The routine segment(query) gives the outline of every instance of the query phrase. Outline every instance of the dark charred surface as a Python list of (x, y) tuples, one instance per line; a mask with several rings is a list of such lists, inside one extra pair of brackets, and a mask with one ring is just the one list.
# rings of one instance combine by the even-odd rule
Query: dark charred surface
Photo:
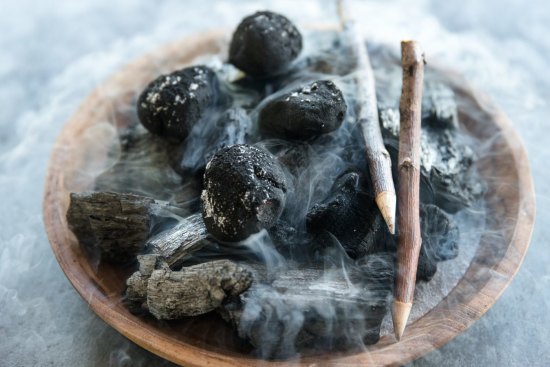
[(338, 129), (341, 125), (346, 114), (347, 106), (342, 93), (332, 81), (326, 80), (319, 80), (302, 86), (271, 99), (260, 111), (258, 123), (261, 131), (265, 134), (288, 139), (309, 139)]
[(229, 55), (229, 62), (248, 74), (258, 77), (263, 77), (282, 72), (298, 55), (302, 48), (302, 36), (293, 23), (284, 16), (268, 11), (262, 11), (244, 18), (235, 31), (230, 44)]
[(273, 156), (267, 152), (256, 147), (245, 145), (235, 145), (218, 151), (207, 165), (204, 177), (204, 189), (201, 197), (204, 222), (210, 234), (221, 241), (232, 242), (243, 240), (262, 229), (271, 227), (279, 217), (285, 205), (287, 186), (285, 175), (280, 166)]
[(115, 165), (98, 176), (95, 181), (95, 191), (114, 191), (124, 193), (130, 193), (183, 204), (181, 206), (186, 206), (191, 210), (197, 205), (200, 192), (193, 184), (183, 184), (182, 179), (173, 168), (172, 158), (177, 150), (177, 145), (168, 143), (164, 139), (147, 133), (140, 128), (128, 131), (120, 136), (120, 159)]
[(317, 241), (327, 240), (327, 235), (334, 236), (346, 251), (350, 257), (357, 259), (372, 253), (381, 251), (387, 243), (393, 240), (376, 205), (374, 198), (366, 183), (366, 178), (357, 172), (348, 172), (337, 179), (326, 199), (322, 202), (312, 207), (307, 216), (307, 226), (308, 232), (318, 235)]
[(127, 263), (133, 261), (135, 257), (144, 247), (152, 227), (152, 207), (155, 201), (149, 198), (128, 194), (120, 194), (100, 192), (98, 193), (72, 193), (67, 216), (68, 225), (80, 242), (93, 254), (99, 254), (103, 260), (120, 263)]
[(206, 66), (192, 66), (169, 74), (160, 76), (149, 84), (139, 97), (137, 104), (137, 109), (139, 118), (144, 127), (154, 134), (171, 140), (178, 141), (185, 139), (195, 124), (203, 118), (207, 112), (216, 106), (220, 98), (219, 82), (215, 72)]
[[(484, 193), (484, 186), (478, 178), (474, 167), (475, 155), (469, 146), (461, 142), (456, 132), (448, 129), (423, 126), (421, 134), (421, 201), (425, 203), (432, 203), (449, 212), (454, 213), (471, 205)], [(399, 115), (398, 110), (387, 108), (380, 111), (380, 121), (386, 146), (393, 162), (396, 162), (398, 153)], [(394, 181), (397, 176), (397, 166), (392, 165)]]
[[(389, 233), (381, 216), (376, 208), (372, 195), (367, 194), (368, 190), (360, 175), (355, 172), (349, 172), (338, 178), (326, 199), (321, 203), (314, 206), (307, 215), (307, 230), (314, 236), (309, 246), (323, 247), (334, 246), (336, 241), (346, 251), (347, 255), (354, 259), (361, 259), (368, 255), (387, 251), (395, 254), (397, 244), (396, 238)], [(419, 260), (417, 279), (427, 281), (431, 279), (437, 270), (437, 262), (451, 259), (457, 256), (458, 248), (459, 230), (453, 220), (446, 212), (434, 205), (421, 205), (421, 225), (422, 245)], [(276, 230), (277, 238), (281, 243), (295, 232), (285, 230), (286, 226), (282, 226)]]
[(449, 129), (458, 129), (458, 112), (457, 105), (454, 93), (451, 88), (442, 83), (436, 82), (426, 82), (422, 102), (422, 123), (434, 128)]
[(348, 275), (337, 271), (333, 273), (314, 268), (288, 269), (273, 276), (267, 274), (260, 268), (254, 268), (255, 281), (252, 287), (238, 299), (225, 305), (221, 312), (224, 317), (235, 325), (240, 335), (256, 347), (256, 351), (262, 358), (282, 358), (292, 356), (299, 350), (322, 346), (327, 349), (338, 349), (358, 347), (364, 344), (373, 344), (378, 341), (381, 323), (387, 312), (388, 299), (393, 281), (392, 258), (386, 253), (365, 258), (362, 262), (352, 266)]
[(459, 230), (457, 226), (450, 216), (441, 209), (434, 205), (421, 205), (420, 212), (421, 225), (422, 243), (417, 274), (417, 280), (428, 281), (434, 276), (437, 270), (437, 263), (455, 258), (458, 254), (459, 248)]
[(236, 107), (237, 108), (230, 108), (219, 116), (214, 123), (208, 124), (199, 124), (195, 125), (190, 134), (184, 142), (180, 149), (178, 161), (175, 168), (184, 178), (195, 177), (202, 179), (207, 162), (213, 157), (215, 153), (223, 148), (233, 145), (246, 143), (249, 139), (252, 127), (252, 123), (247, 113), (244, 109)]
[[(483, 195), (484, 187), (477, 176), (473, 163), (476, 157), (469, 145), (459, 133), (457, 104), (454, 93), (449, 87), (436, 81), (426, 83), (423, 95), (422, 110), (421, 155), (421, 201), (425, 203), (433, 203), (452, 214), (469, 206)], [(385, 143), (393, 162), (397, 161), (400, 116), (399, 115), (400, 77), (401, 69), (391, 55), (381, 56), (378, 64), (374, 62), (377, 79), (377, 93), (380, 122)], [(393, 177), (397, 178), (397, 165), (393, 164)]]

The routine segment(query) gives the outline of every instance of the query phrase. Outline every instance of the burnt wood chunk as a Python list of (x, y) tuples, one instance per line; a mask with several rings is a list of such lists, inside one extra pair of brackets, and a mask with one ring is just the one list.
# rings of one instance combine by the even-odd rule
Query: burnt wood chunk
[[(438, 129), (427, 126), (423, 126), (421, 133), (421, 153), (420, 157), (421, 181), (421, 202), (426, 203), (432, 203), (449, 212), (454, 213), (473, 204), (484, 192), (484, 186), (477, 177), (473, 164), (476, 157), (471, 148), (462, 142), (455, 131), (447, 129)], [(379, 109), (382, 130), (389, 153), (393, 160), (397, 158), (397, 143), (399, 132), (399, 111), (393, 108)]]
[(374, 198), (367, 185), (365, 177), (358, 172), (352, 171), (344, 174), (337, 179), (324, 201), (313, 206), (307, 215), (307, 229), (309, 233), (320, 235), (316, 240), (320, 240), (328, 234), (335, 237), (346, 251), (351, 258), (357, 259), (369, 254), (382, 251), (388, 243), (394, 241), (380, 213), (377, 209)]
[(259, 114), (258, 123), (261, 131), (268, 135), (290, 139), (307, 139), (331, 132), (340, 127), (346, 114), (347, 106), (342, 93), (338, 87), (330, 80), (320, 80), (297, 88), (273, 98), (264, 105)]
[(459, 248), (459, 231), (458, 227), (451, 217), (441, 209), (434, 205), (421, 205), (420, 210), (422, 245), (420, 252), (417, 276), (417, 280), (430, 281), (437, 271), (437, 263), (455, 258), (458, 254)]
[(146, 299), (147, 301), (147, 288), (148, 280), (155, 269), (156, 269), (158, 261), (158, 256), (153, 254), (147, 254), (145, 255), (138, 255), (137, 257), (139, 264), (139, 269), (135, 272), (127, 279), (126, 284), (127, 286), (124, 301), (127, 307), (134, 313), (140, 313), (147, 310)]
[(159, 258), (172, 268), (177, 267), (183, 261), (190, 256), (196, 251), (209, 244), (212, 243), (212, 238), (208, 236), (208, 233), (200, 213), (196, 213), (182, 220), (175, 226), (165, 231), (161, 232), (147, 241), (147, 247), (150, 252), (157, 255)]
[(264, 77), (273, 75), (282, 72), (297, 57), (302, 48), (302, 36), (294, 24), (287, 18), (282, 15), (268, 11), (262, 11), (246, 17), (239, 24), (232, 37), (229, 49), (229, 62), (246, 73), (258, 77)]
[(235, 325), (240, 336), (250, 342), (263, 358), (279, 358), (291, 356), (304, 347), (322, 345), (328, 348), (343, 348), (377, 343), (379, 337), (381, 321), (387, 313), (388, 299), (393, 283), (393, 262), (391, 254), (381, 254), (365, 258), (346, 272), (340, 270), (331, 272), (316, 268), (287, 269), (270, 276), (256, 266), (254, 273), (256, 280), (252, 287), (237, 299), (225, 304), (220, 311), (224, 318)]
[(458, 129), (458, 110), (454, 92), (451, 88), (442, 83), (436, 82), (426, 82), (425, 85), (422, 101), (422, 123), (435, 128), (450, 129)]
[(190, 134), (184, 142), (179, 154), (180, 156), (176, 169), (184, 178), (193, 176), (202, 178), (207, 163), (213, 157), (215, 153), (224, 148), (233, 145), (246, 143), (252, 128), (252, 122), (244, 109), (236, 107), (227, 110), (212, 123), (201, 124), (195, 125)]
[(71, 193), (69, 208), (66, 215), (69, 227), (79, 241), (83, 245), (94, 255), (100, 255), (100, 259), (118, 263), (125, 263), (133, 261), (136, 255), (143, 250), (150, 235), (156, 224), (175, 213), (179, 213), (181, 209), (171, 206), (168, 202), (156, 201), (150, 198), (131, 194), (123, 194), (108, 192), (84, 192), (82, 193)]
[(228, 242), (235, 242), (243, 240), (262, 229), (271, 227), (279, 217), (285, 205), (287, 186), (285, 174), (276, 159), (268, 152), (253, 146), (245, 145), (236, 145), (222, 149), (216, 153), (207, 166), (204, 177), (204, 189), (201, 196), (203, 218), (208, 232), (218, 240)]
[(220, 99), (219, 81), (215, 72), (206, 66), (200, 65), (185, 68), (166, 75), (162, 75), (150, 83), (141, 94), (137, 102), (137, 109), (139, 118), (144, 127), (153, 134), (176, 141), (181, 141), (185, 139), (195, 124), (199, 122), (206, 114), (210, 110), (217, 106)]
[(250, 287), (253, 279), (251, 274), (248, 270), (229, 260), (217, 260), (184, 268), (180, 271), (173, 271), (167, 268), (153, 271), (148, 281), (147, 290), (147, 306), (150, 313), (158, 319), (167, 320), (199, 315), (212, 311), (221, 306), (226, 299), (237, 296)]
[(200, 191), (183, 184), (182, 178), (173, 168), (172, 158), (177, 150), (177, 145), (167, 143), (164, 139), (136, 129), (131, 129), (127, 132), (120, 135), (121, 155), (119, 161), (113, 166), (98, 176), (95, 181), (95, 191), (112, 191), (152, 197), (161, 200), (190, 203), (200, 195)]

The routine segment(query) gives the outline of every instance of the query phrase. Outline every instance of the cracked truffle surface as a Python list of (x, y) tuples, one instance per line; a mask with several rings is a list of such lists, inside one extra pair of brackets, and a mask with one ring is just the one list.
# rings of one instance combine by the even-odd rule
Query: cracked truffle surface
[(220, 95), (218, 79), (214, 71), (205, 66), (192, 66), (169, 74), (160, 76), (149, 84), (139, 97), (137, 107), (139, 119), (145, 128), (156, 135), (178, 141), (185, 139), (194, 125), (204, 116), (207, 111), (216, 106)]
[(298, 55), (302, 48), (302, 36), (293, 23), (287, 18), (282, 15), (268, 11), (262, 11), (244, 18), (235, 31), (230, 44), (229, 55), (229, 62), (246, 73), (253, 76), (264, 77), (275, 74), (285, 69)]
[(261, 149), (247, 145), (233, 145), (217, 152), (207, 165), (204, 177), (204, 189), (201, 196), (203, 218), (209, 233), (219, 240), (226, 242), (234, 242), (243, 240), (262, 229), (271, 227), (278, 219), (284, 207), (287, 188), (286, 178), (280, 165), (271, 154)]
[(340, 127), (346, 115), (347, 106), (342, 93), (338, 87), (330, 80), (319, 80), (307, 85), (294, 89), (271, 100), (261, 109), (259, 116), (259, 126), (261, 131), (266, 134), (284, 138), (299, 139), (307, 139), (331, 132)]

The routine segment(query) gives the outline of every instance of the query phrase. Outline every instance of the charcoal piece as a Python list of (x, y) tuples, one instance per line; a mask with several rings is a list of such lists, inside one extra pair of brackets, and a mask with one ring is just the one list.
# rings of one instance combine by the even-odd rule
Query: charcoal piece
[(308, 167), (312, 154), (311, 149), (311, 145), (305, 142), (295, 141), (285, 141), (284, 143), (277, 147), (274, 153), (281, 164), (295, 177), (303, 173)]
[(459, 228), (451, 217), (441, 209), (434, 205), (421, 205), (420, 209), (422, 240), (426, 248), (430, 250), (428, 256), (439, 262), (455, 258), (458, 254), (459, 249), (458, 245), (459, 237)]
[[(423, 126), (421, 134), (421, 202), (426, 203), (433, 203), (448, 212), (453, 213), (472, 205), (474, 201), (480, 198), (484, 191), (484, 186), (477, 176), (473, 164), (476, 158), (474, 153), (468, 145), (461, 141), (461, 137), (454, 130), (434, 128), (427, 126)], [(398, 153), (397, 144), (399, 133), (399, 111), (393, 108), (379, 109), (380, 122), (386, 146), (391, 158), (395, 163)], [(396, 165), (394, 165), (393, 177), (397, 177)]]
[(261, 131), (268, 135), (284, 138), (297, 139), (307, 139), (331, 132), (340, 127), (346, 114), (347, 106), (342, 93), (338, 87), (330, 80), (319, 80), (297, 88), (273, 98), (264, 105), (259, 114), (258, 123)]
[(122, 194), (107, 192), (84, 192), (82, 193), (71, 193), (69, 208), (66, 215), (69, 227), (79, 241), (83, 245), (93, 254), (99, 254), (102, 260), (120, 263), (126, 263), (134, 260), (137, 253), (143, 250), (147, 239), (156, 225), (172, 215), (181, 213), (181, 209), (173, 206), (166, 202), (158, 201), (145, 197), (131, 194)]
[(298, 261), (304, 263), (313, 258), (314, 253), (317, 248), (315, 245), (314, 239), (304, 233), (284, 219), (279, 219), (268, 231), (269, 236), (277, 252), (284, 256), (288, 261)]
[(218, 151), (225, 147), (237, 144), (242, 144), (246, 143), (251, 132), (252, 122), (244, 109), (236, 107), (226, 110), (214, 123), (198, 124), (194, 126), (190, 134), (184, 142), (181, 151), (176, 170), (184, 177), (191, 177), (193, 176), (202, 178), (207, 163), (213, 156)]
[(181, 220), (178, 224), (171, 228), (158, 234), (154, 237), (149, 239), (146, 246), (150, 252), (156, 255), (169, 266), (173, 269), (179, 265), (196, 251), (209, 244), (211, 244), (213, 239), (209, 236), (200, 213), (197, 213)]
[(157, 266), (158, 256), (153, 254), (148, 254), (146, 255), (138, 255), (137, 259), (139, 263), (139, 269), (135, 272), (127, 279), (126, 284), (127, 286), (124, 299), (125, 305), (134, 313), (142, 313), (147, 311), (146, 298), (147, 300), (147, 286), (148, 280)]
[(218, 240), (228, 242), (234, 242), (246, 239), (250, 235), (258, 232), (262, 229), (271, 227), (279, 217), (285, 205), (287, 186), (285, 175), (281, 167), (272, 155), (265, 151), (249, 145), (235, 145), (218, 151), (207, 165), (204, 177), (204, 189), (201, 196), (203, 218), (208, 232)]
[(345, 270), (331, 271), (315, 268), (288, 269), (268, 276), (257, 267), (254, 270), (255, 281), (252, 287), (238, 298), (224, 305), (220, 311), (226, 320), (234, 324), (240, 336), (257, 348), (257, 352), (264, 358), (281, 358), (291, 356), (304, 348), (320, 345), (328, 349), (356, 347), (376, 343), (379, 338), (381, 323), (387, 312), (388, 300), (393, 284), (393, 262), (391, 254), (376, 254)]
[(172, 167), (173, 165), (171, 159), (177, 149), (176, 145), (168, 143), (163, 139), (147, 133), (141, 129), (142, 131), (131, 130), (127, 133), (121, 135), (120, 158), (116, 164), (98, 176), (95, 181), (95, 191), (112, 191), (152, 197), (157, 199), (181, 203), (187, 203), (190, 210), (200, 195), (200, 190), (196, 190), (190, 182), (183, 183), (182, 178)]
[(437, 269), (437, 262), (448, 260), (455, 258), (458, 254), (459, 248), (459, 231), (458, 227), (452, 218), (446, 212), (434, 205), (421, 205), (420, 210), (421, 227), (422, 245), (419, 257), (419, 262), (417, 274), (417, 280), (428, 281), (435, 275)]
[(246, 17), (239, 24), (232, 37), (229, 50), (229, 62), (249, 75), (260, 77), (269, 76), (283, 71), (298, 55), (302, 48), (302, 35), (291, 21), (282, 15), (268, 11), (262, 11)]
[(193, 127), (197, 123), (211, 110), (217, 105), (220, 98), (219, 82), (215, 72), (206, 66), (199, 65), (185, 68), (166, 75), (162, 75), (149, 84), (139, 97), (137, 104), (138, 115), (143, 126), (153, 134), (172, 140), (179, 141), (184, 140)]
[(446, 129), (458, 129), (458, 110), (454, 92), (451, 88), (444, 84), (439, 82), (425, 82), (422, 104), (422, 123), (435, 128)]
[(467, 146), (456, 142), (456, 139), (450, 131), (444, 131), (437, 139), (437, 150), (436, 159), (433, 163), (428, 177), (433, 189), (433, 196), (434, 204), (451, 213), (455, 213), (464, 208), (470, 206), (484, 194), (485, 187), (483, 183), (479, 178), (473, 167), (475, 156), (472, 150)]
[(153, 271), (147, 283), (147, 306), (150, 313), (158, 319), (167, 320), (199, 315), (212, 311), (221, 306), (226, 299), (237, 296), (250, 287), (253, 279), (251, 274), (248, 270), (229, 260), (217, 260), (184, 268), (180, 271), (173, 271), (167, 268)]
[(306, 218), (307, 229), (309, 233), (318, 234), (317, 241), (323, 241), (327, 234), (336, 238), (351, 258), (357, 259), (372, 253), (382, 251), (387, 244), (394, 241), (377, 207), (372, 193), (368, 188), (366, 178), (358, 172), (348, 172), (339, 177), (334, 184), (324, 201), (312, 207)]

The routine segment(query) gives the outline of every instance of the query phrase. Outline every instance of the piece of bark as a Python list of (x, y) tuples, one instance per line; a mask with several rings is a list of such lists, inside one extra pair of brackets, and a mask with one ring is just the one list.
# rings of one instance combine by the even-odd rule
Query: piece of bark
[(120, 263), (126, 263), (134, 260), (136, 255), (144, 249), (146, 242), (155, 226), (158, 222), (162, 222), (164, 218), (181, 213), (179, 208), (172, 206), (168, 202), (157, 201), (150, 198), (131, 194), (122, 194), (110, 192), (83, 192), (81, 193), (71, 193), (69, 208), (66, 215), (69, 227), (79, 241), (83, 245), (94, 255), (99, 255), (102, 260)]
[(421, 245), (420, 216), (420, 142), (421, 120), (421, 106), (423, 86), (424, 64), (424, 56), (418, 44), (413, 41), (401, 41), (403, 76), (403, 84), (400, 105), (400, 131), (398, 165), (399, 173), (399, 182), (398, 197), (399, 201), (398, 218), (398, 238), (396, 284), (395, 282), (393, 317), (396, 338), (400, 340), (410, 313), (414, 296), (417, 269)]
[(240, 336), (257, 348), (257, 352), (264, 358), (278, 358), (291, 356), (302, 349), (321, 345), (325, 348), (344, 348), (376, 343), (379, 339), (380, 325), (387, 312), (387, 300), (393, 284), (393, 256), (387, 253), (370, 256), (344, 270), (325, 271), (321, 268), (286, 269), (278, 272), (269, 272), (262, 266), (251, 266), (256, 282), (238, 298), (224, 305), (220, 312), (224, 318), (235, 326)]
[(173, 271), (167, 268), (153, 271), (148, 281), (147, 290), (147, 305), (150, 313), (158, 319), (167, 320), (199, 315), (212, 311), (221, 306), (227, 298), (236, 297), (250, 287), (253, 279), (250, 271), (229, 260), (217, 260), (184, 268), (179, 271)]
[(396, 199), (394, 184), (392, 174), (390, 156), (384, 145), (380, 127), (376, 95), (375, 80), (366, 46), (355, 20), (350, 17), (350, 12), (345, 0), (339, 0), (338, 5), (339, 14), (344, 33), (351, 42), (352, 54), (357, 63), (355, 72), (356, 76), (357, 92), (356, 96), (357, 104), (357, 122), (361, 127), (364, 139), (368, 166), (375, 194), (375, 200), (391, 233), (395, 233), (395, 221)]
[(180, 265), (186, 259), (196, 251), (213, 242), (213, 238), (209, 236), (202, 217), (201, 213), (197, 213), (183, 219), (175, 226), (165, 231), (161, 232), (147, 241), (147, 248), (150, 252), (158, 255), (160, 259), (169, 265), (173, 269)]

